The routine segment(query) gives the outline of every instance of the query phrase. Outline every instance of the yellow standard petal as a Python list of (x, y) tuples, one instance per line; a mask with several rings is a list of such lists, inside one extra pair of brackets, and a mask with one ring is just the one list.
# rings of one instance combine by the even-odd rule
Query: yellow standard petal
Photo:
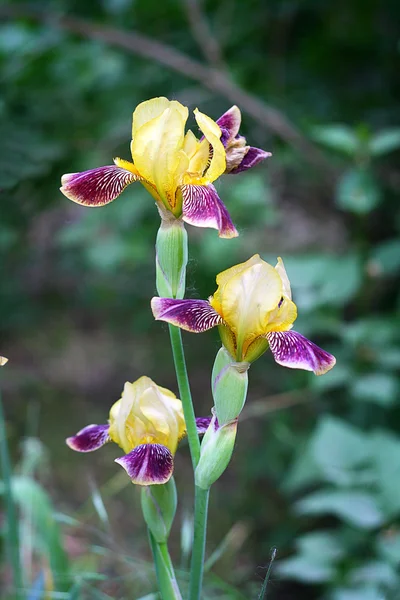
[(276, 266), (275, 267), (281, 278), (282, 282), (283, 289), (283, 293), (287, 298), (291, 300), (292, 298), (290, 282), (284, 265), (283, 261), (281, 257), (278, 257)]
[(270, 265), (261, 259), (259, 255), (255, 255), (248, 261), (225, 271), (217, 276), (218, 290), (210, 301), (211, 305), (220, 313), (226, 323), (232, 331), (236, 339), (238, 359), (241, 359), (248, 346), (252, 341), (266, 332), (271, 311), (276, 309), (282, 296), (282, 281), (277, 271)]
[[(224, 147), (220, 139), (221, 135), (221, 131), (218, 125), (209, 117), (196, 109), (194, 112), (196, 121), (205, 138), (201, 143), (198, 151), (200, 160), (195, 170), (199, 172), (202, 171), (205, 182), (213, 182), (225, 172), (226, 166), (226, 156)], [(211, 147), (212, 151), (205, 145), (206, 140)], [(205, 156), (205, 146), (207, 149), (207, 153)]]
[(8, 361), (8, 358), (4, 357), (5, 356), (0, 356), (0, 367), (5, 365)]
[(179, 439), (185, 434), (185, 425), (181, 401), (170, 391), (157, 385), (149, 377), (142, 377), (133, 383), (126, 382), (121, 399), (112, 406), (110, 413), (110, 425), (109, 434), (111, 439), (121, 447), (127, 453), (142, 444), (149, 443), (161, 444), (169, 448), (171, 452), (175, 453)]
[(138, 105), (133, 113), (132, 120), (132, 138), (133, 140), (139, 128), (148, 122), (162, 114), (170, 105), (170, 101), (165, 97), (158, 97), (143, 102)]
[(166, 109), (158, 116), (148, 121), (137, 129), (131, 144), (132, 157), (135, 165), (142, 176), (151, 184), (155, 186), (160, 197), (168, 209), (174, 212), (178, 211), (176, 197), (176, 191), (182, 173), (186, 170), (189, 163), (188, 159), (182, 148), (184, 140), (184, 130), (189, 110), (173, 100)]

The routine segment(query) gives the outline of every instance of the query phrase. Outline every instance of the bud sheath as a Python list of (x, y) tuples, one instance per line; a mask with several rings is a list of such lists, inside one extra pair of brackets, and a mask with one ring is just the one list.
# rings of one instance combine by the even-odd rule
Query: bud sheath
[(234, 420), (220, 427), (215, 416), (214, 416), (204, 436), (201, 446), (200, 460), (195, 472), (195, 481), (196, 485), (203, 489), (207, 489), (220, 477), (227, 467), (230, 461), (233, 451), (235, 442), (237, 427), (237, 419)]
[(167, 541), (172, 524), (175, 515), (177, 503), (177, 493), (173, 476), (166, 484), (146, 486), (142, 488), (141, 495), (141, 502), (144, 519), (149, 529), (153, 535), (157, 543), (163, 543)]
[(212, 390), (218, 422), (221, 426), (237, 418), (243, 407), (247, 396), (248, 380), (248, 375), (247, 373), (250, 363), (244, 362), (235, 362), (227, 350), (223, 346), (219, 351), (216, 357), (212, 373)]
[(185, 283), (186, 267), (188, 259), (188, 247), (187, 234), (183, 222), (178, 219), (172, 219), (170, 220), (162, 219), (156, 241), (156, 283), (158, 294), (163, 297), (183, 299), (185, 291)]

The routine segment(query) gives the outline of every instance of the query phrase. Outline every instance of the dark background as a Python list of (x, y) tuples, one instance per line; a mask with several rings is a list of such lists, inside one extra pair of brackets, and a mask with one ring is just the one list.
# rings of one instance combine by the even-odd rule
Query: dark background
[[(188, 297), (205, 298), (215, 290), (215, 274), (257, 253), (273, 264), (279, 254), (285, 261), (300, 315), (295, 328), (337, 356), (337, 367), (323, 378), (278, 367), (267, 352), (251, 369), (249, 398), (241, 421), (232, 465), (212, 490), (207, 557), (216, 549), (203, 598), (257, 598), (273, 546), (278, 550), (268, 589), (268, 599), (395, 600), (400, 597), (400, 517), (399, 303), (400, 238), (399, 7), (396, 1), (236, 0), (165, 0), (40, 1), (27, 4), (3, 1), (0, 6), (0, 269), (1, 352), (11, 360), (2, 373), (2, 385), (15, 477), (28, 477), (36, 492), (18, 494), (27, 586), (44, 575), (52, 594), (73, 585), (81, 598), (154, 598), (155, 583), (137, 491), (113, 462), (119, 450), (111, 446), (88, 456), (73, 454), (63, 440), (89, 422), (104, 423), (125, 382), (146, 374), (177, 393), (166, 326), (153, 321), (148, 302), (155, 291), (154, 244), (159, 218), (151, 199), (140, 185), (131, 186), (115, 203), (96, 211), (70, 203), (58, 190), (61, 175), (110, 163), (113, 156), (129, 157), (131, 114), (138, 102), (162, 94), (217, 118), (235, 102), (243, 112), (242, 131), (252, 144), (273, 152), (273, 157), (249, 173), (220, 180), (217, 187), (241, 234), (236, 241), (219, 240), (216, 231), (189, 228)], [(219, 341), (215, 331), (199, 336), (183, 334), (197, 415), (209, 414), (211, 403), (209, 378)], [(187, 444), (182, 443), (176, 462), (179, 505), (170, 547), (184, 585), (190, 520), (192, 482)], [(56, 516), (57, 534), (47, 529), (50, 516)], [(10, 581), (4, 557), (2, 581)]]

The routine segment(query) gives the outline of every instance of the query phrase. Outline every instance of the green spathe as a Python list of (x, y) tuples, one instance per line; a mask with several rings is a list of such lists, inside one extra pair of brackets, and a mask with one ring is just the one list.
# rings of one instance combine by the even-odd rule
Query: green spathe
[(177, 493), (173, 476), (167, 483), (159, 485), (146, 486), (142, 488), (141, 497), (141, 502), (143, 514), (146, 523), (154, 538), (158, 544), (163, 543), (167, 541), (175, 514), (177, 505)]
[(200, 460), (195, 472), (195, 484), (206, 491), (220, 477), (227, 467), (230, 461), (233, 451), (236, 437), (237, 427), (237, 418), (222, 426), (218, 426), (215, 415), (204, 436), (201, 446)]
[(185, 229), (183, 221), (178, 219), (167, 219), (163, 218), (157, 235), (156, 244), (156, 286), (159, 295), (163, 297), (183, 299), (185, 291), (185, 281), (186, 267), (188, 259), (188, 246), (187, 233)]
[(220, 426), (221, 426), (237, 418), (242, 410), (247, 396), (248, 380), (248, 369), (251, 363), (245, 362), (235, 362), (227, 350), (223, 346), (217, 354), (212, 373), (212, 391), (214, 400), (216, 415)]

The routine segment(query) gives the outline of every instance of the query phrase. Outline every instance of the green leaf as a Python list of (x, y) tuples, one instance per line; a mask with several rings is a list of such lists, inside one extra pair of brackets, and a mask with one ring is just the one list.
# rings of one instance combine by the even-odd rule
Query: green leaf
[(314, 128), (311, 137), (316, 141), (327, 147), (337, 151), (342, 152), (350, 156), (354, 156), (359, 150), (360, 142), (358, 138), (352, 129), (345, 125), (338, 124), (336, 125), (327, 125)]
[(276, 565), (275, 570), (279, 575), (288, 579), (293, 579), (299, 581), (311, 583), (322, 583), (332, 581), (335, 576), (335, 569), (332, 565), (322, 563), (311, 556), (296, 556), (280, 562)]
[(387, 154), (391, 152), (400, 148), (400, 128), (389, 128), (391, 129), (384, 130), (375, 135), (370, 142), (369, 146), (369, 150), (372, 156), (377, 157)]
[(390, 374), (377, 372), (378, 373), (370, 373), (360, 376), (354, 382), (351, 388), (351, 395), (356, 399), (362, 401), (374, 402), (386, 407), (392, 406), (396, 401), (399, 387), (398, 382), (395, 376)]
[(332, 514), (353, 526), (365, 529), (376, 528), (384, 523), (384, 517), (373, 496), (367, 493), (349, 490), (345, 491), (336, 491), (321, 491), (311, 494), (297, 503), (294, 508), (298, 514), (305, 515), (321, 515)]
[(399, 238), (388, 240), (376, 246), (371, 252), (370, 259), (375, 270), (378, 269), (378, 274), (389, 275), (395, 274), (400, 268), (400, 239)]
[(376, 473), (376, 481), (378, 488), (382, 506), (389, 517), (394, 517), (400, 514), (400, 439), (384, 431), (374, 433), (371, 439), (370, 444), (372, 459)]
[(339, 181), (336, 190), (336, 202), (339, 208), (357, 214), (367, 214), (379, 205), (381, 201), (381, 191), (376, 181), (370, 172), (363, 169), (352, 169), (344, 174)]
[(341, 420), (330, 416), (326, 416), (321, 419), (313, 435), (311, 442), (311, 450), (315, 461), (320, 467), (326, 479), (341, 484), (350, 484), (354, 476), (354, 468), (361, 465), (367, 461), (369, 457), (369, 451), (365, 434)]

